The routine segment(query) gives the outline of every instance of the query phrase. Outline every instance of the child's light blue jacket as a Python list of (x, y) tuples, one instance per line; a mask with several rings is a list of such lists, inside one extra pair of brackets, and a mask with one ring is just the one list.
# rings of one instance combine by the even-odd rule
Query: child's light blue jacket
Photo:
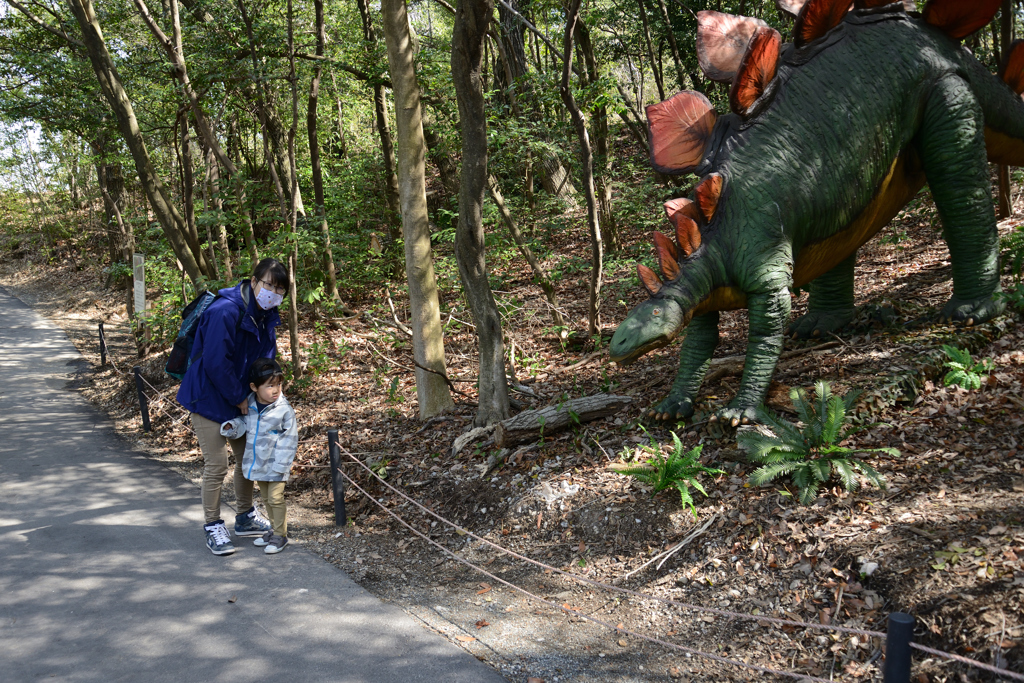
[(262, 413), (258, 410), (255, 393), (250, 393), (248, 400), (248, 413), (222, 424), (220, 433), (229, 438), (238, 438), (245, 434), (246, 444), (242, 465), (243, 476), (252, 481), (288, 481), (291, 467), (297, 448), (297, 424), (293, 409), (282, 393), (275, 402), (264, 407)]

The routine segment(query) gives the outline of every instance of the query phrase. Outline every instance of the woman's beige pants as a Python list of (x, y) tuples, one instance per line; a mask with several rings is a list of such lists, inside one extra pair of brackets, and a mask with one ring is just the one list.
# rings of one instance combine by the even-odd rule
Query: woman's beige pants
[(229, 462), (229, 455), (233, 454), (235, 458), (234, 475), (234, 485), (237, 513), (243, 513), (253, 506), (254, 483), (245, 478), (242, 472), (242, 457), (246, 442), (245, 436), (235, 439), (228, 439), (220, 434), (220, 423), (212, 421), (196, 413), (191, 413), (191, 422), (202, 452), (204, 460), (202, 487), (202, 499), (206, 523), (210, 523), (221, 520), (221, 494)]

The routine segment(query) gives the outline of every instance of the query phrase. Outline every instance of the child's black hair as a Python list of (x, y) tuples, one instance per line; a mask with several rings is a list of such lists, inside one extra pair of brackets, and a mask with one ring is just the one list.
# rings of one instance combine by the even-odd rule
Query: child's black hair
[(283, 378), (283, 371), (281, 367), (274, 359), (262, 358), (255, 361), (250, 367), (249, 376), (250, 382), (257, 387), (262, 386), (274, 378), (278, 377)]

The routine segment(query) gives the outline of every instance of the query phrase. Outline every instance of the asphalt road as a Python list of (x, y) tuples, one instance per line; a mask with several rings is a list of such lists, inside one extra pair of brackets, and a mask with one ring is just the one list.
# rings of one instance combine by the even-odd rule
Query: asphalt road
[(293, 544), (284, 552), (270, 557), (242, 539), (234, 556), (214, 557), (204, 546), (199, 490), (163, 466), (130, 449), (116, 437), (108, 420), (66, 384), (84, 360), (62, 332), (0, 287), (0, 680), (16, 683), (41, 681), (164, 682), (354, 681), (391, 682), (429, 681), (488, 683), (506, 679), (464, 651), (425, 629), (401, 610), (382, 603), (327, 562)]

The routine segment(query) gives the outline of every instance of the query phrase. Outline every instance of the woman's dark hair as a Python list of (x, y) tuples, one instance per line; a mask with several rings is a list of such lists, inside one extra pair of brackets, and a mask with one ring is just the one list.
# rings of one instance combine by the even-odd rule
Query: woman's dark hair
[(289, 283), (289, 274), (287, 269), (282, 263), (275, 259), (267, 257), (261, 260), (254, 269), (253, 273), (253, 277), (274, 286), (287, 290)]
[(262, 386), (276, 377), (283, 377), (283, 371), (281, 367), (274, 359), (262, 358), (255, 361), (250, 367), (249, 376), (250, 382), (257, 387)]

